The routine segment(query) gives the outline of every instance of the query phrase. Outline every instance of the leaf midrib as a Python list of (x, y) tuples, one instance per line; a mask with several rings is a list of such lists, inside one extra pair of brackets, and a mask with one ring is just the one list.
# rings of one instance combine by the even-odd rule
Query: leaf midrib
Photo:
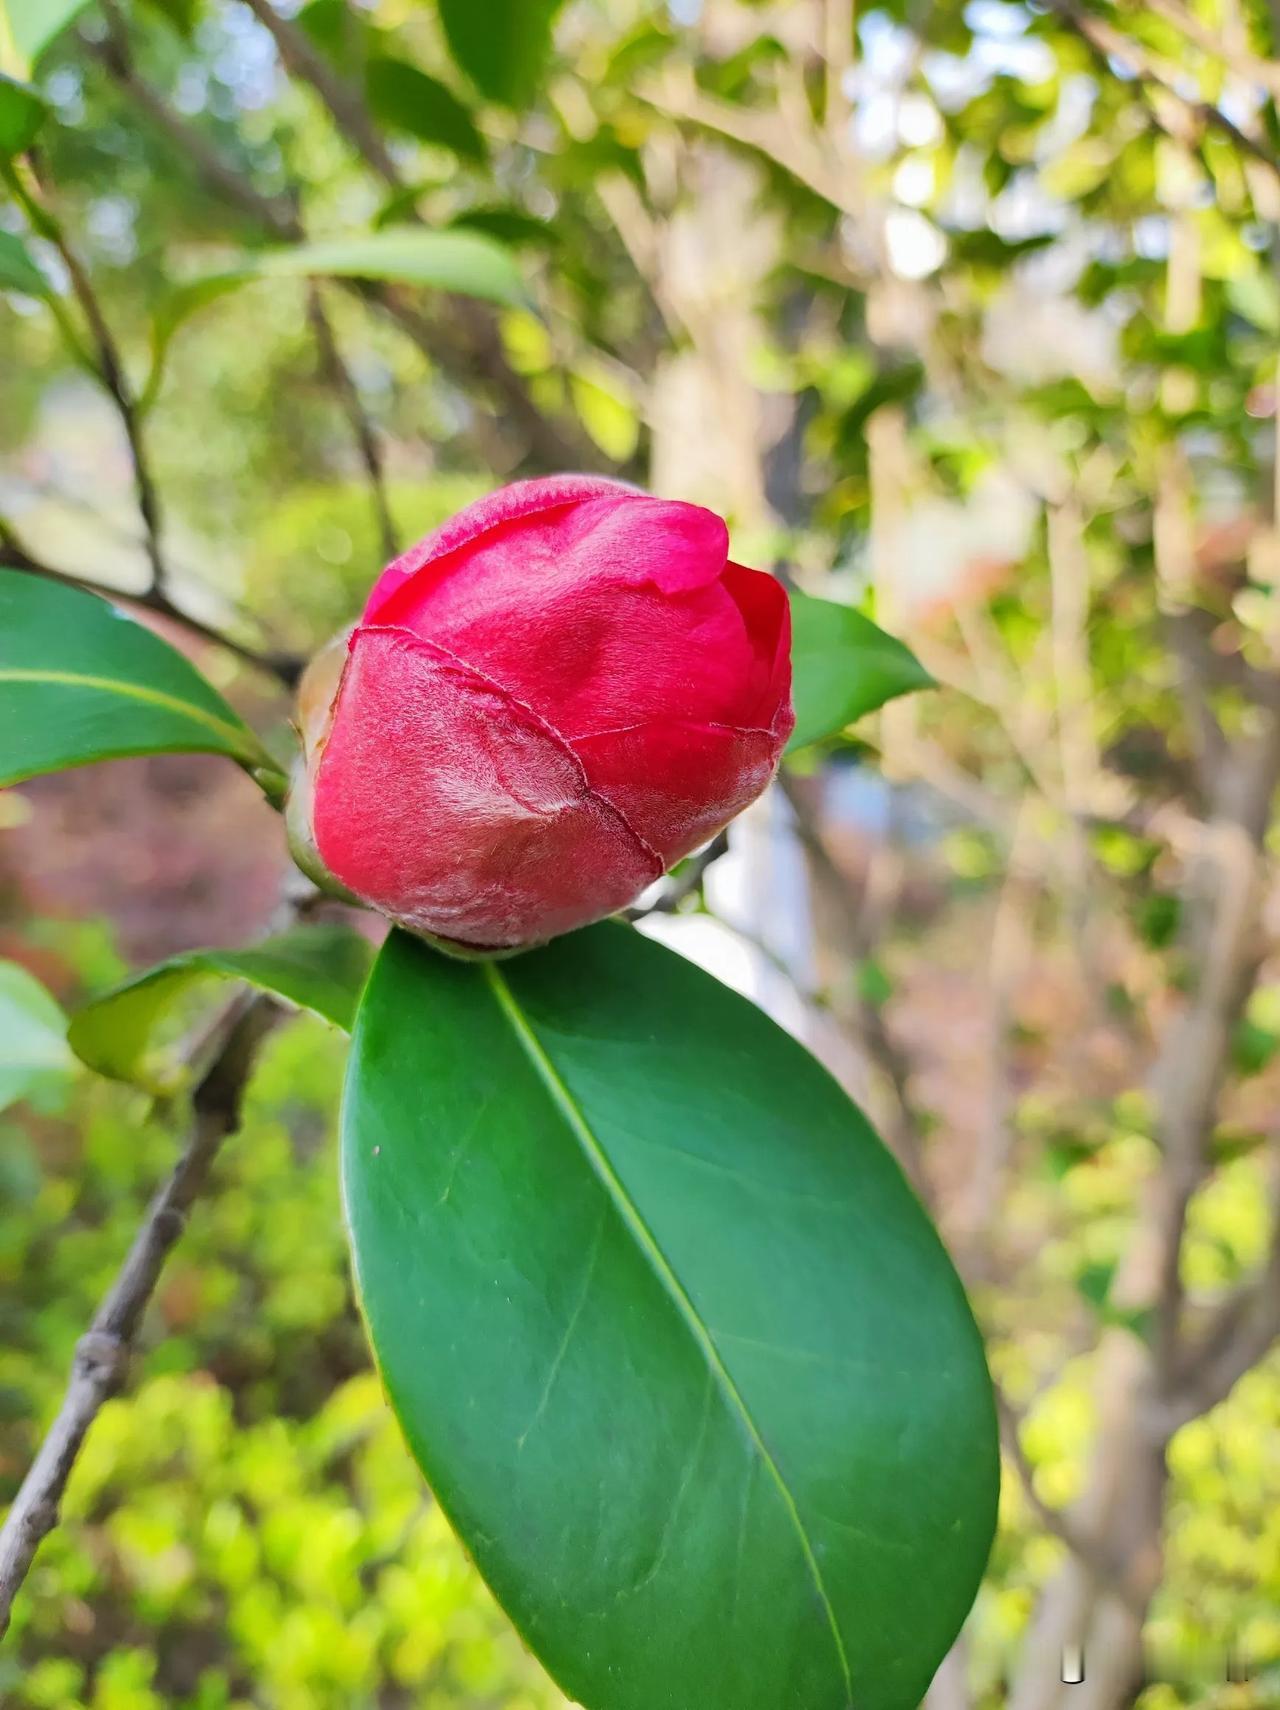
[(581, 1146), (589, 1164), (632, 1233), (649, 1264), (693, 1334), (725, 1399), (742, 1421), (762, 1463), (775, 1484), (799, 1540), (801, 1549), (828, 1621), (847, 1694), (852, 1702), (852, 1678), (844, 1643), (814, 1550), (794, 1497), (766, 1444), (744, 1399), (684, 1287), (612, 1165), (581, 1108), (546, 1051), (496, 962), (481, 963), (485, 980), (533, 1068)]
[(179, 697), (126, 680), (64, 670), (0, 666), (0, 682), (52, 683), (92, 688), (162, 707), (194, 722), (202, 724), (222, 737), (239, 757), (257, 759), (256, 746), (250, 733)]

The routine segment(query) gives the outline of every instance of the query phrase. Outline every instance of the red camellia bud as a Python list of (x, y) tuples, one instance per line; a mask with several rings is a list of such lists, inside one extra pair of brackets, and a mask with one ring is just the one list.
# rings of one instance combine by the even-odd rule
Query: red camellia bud
[(300, 699), (307, 758), (291, 809), (298, 859), (414, 932), (462, 949), (499, 952), (535, 943), (616, 912), (754, 800), (770, 780), (795, 719), (790, 702), (789, 611), (785, 590), (771, 576), (729, 562), (726, 524), (716, 515), (692, 504), (662, 501), (616, 481), (569, 476), (516, 483), (472, 505), (392, 563), (377, 582), (354, 632), (312, 663)]

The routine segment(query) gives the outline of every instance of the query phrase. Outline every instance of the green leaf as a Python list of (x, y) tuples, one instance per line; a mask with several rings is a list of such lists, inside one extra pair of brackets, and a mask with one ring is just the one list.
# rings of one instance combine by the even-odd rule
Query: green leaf
[(200, 949), (179, 954), (103, 995), (72, 1017), (69, 1041), (79, 1059), (102, 1075), (139, 1084), (158, 1094), (170, 1091), (181, 1081), (182, 1067), (173, 1038), (165, 1038), (164, 1023), (184, 1017), (193, 990), (217, 980), (240, 980), (276, 995), (349, 1031), (373, 954), (369, 943), (351, 928), (333, 925), (296, 928), (243, 950)]
[(184, 40), (191, 41), (201, 14), (202, 0), (146, 0), (146, 4), (165, 19)]
[(378, 279), (418, 285), (509, 304), (521, 303), (526, 295), (523, 280), (509, 252), (499, 243), (478, 233), (454, 230), (434, 231), (410, 225), (266, 250), (247, 257), (238, 271), (248, 278), (326, 276)]
[(448, 87), (408, 62), (381, 56), (372, 60), (366, 71), (367, 94), (374, 113), (386, 126), (403, 131), (426, 143), (443, 146), (462, 158), (482, 163), (487, 157), (486, 145), (469, 112)]
[(827, 1072), (757, 1009), (681, 958), (618, 923), (605, 923), (504, 963), (458, 964), (395, 932), (374, 967), (354, 1033), (343, 1115), (343, 1180), (359, 1290), (382, 1376), (409, 1443), (450, 1520), (526, 1641), (568, 1696), (591, 1710), (848, 1710), (914, 1710), (972, 1602), (993, 1532), (999, 1465), (991, 1393), (979, 1338), (951, 1263), (895, 1163)]
[(275, 763), (227, 703), (177, 651), (102, 597), (21, 571), (0, 570), (0, 788), (35, 775), (120, 756), (169, 751), (224, 753), (251, 769), (276, 770)]
[(24, 78), (40, 55), (86, 6), (88, 0), (0, 0), (0, 67)]
[(552, 41), (552, 26), (562, 0), (439, 0), (440, 15), (448, 45), (457, 64), (486, 96), (512, 107), (526, 107), (535, 96)]
[(789, 751), (834, 734), (897, 696), (933, 685), (934, 680), (905, 645), (851, 607), (793, 592), (791, 598), (793, 637), (793, 690), (797, 723), (789, 745)]
[(141, 402), (148, 408), (158, 392), (169, 345), (180, 325), (198, 310), (239, 287), (268, 278), (329, 276), (387, 280), (444, 290), (511, 305), (525, 301), (524, 282), (507, 247), (478, 232), (451, 229), (434, 231), (415, 226), (387, 226), (370, 232), (251, 252), (232, 267), (188, 282), (169, 294), (157, 313), (152, 327), (152, 368)]
[(62, 1010), (45, 988), (25, 969), (12, 961), (0, 961), (0, 1110), (20, 1099), (58, 1089), (77, 1066), (66, 1041), (67, 1023)]
[(38, 93), (27, 84), (0, 74), (0, 159), (6, 159), (27, 150), (47, 115), (47, 107)]
[(35, 297), (49, 297), (52, 289), (48, 280), (32, 258), (24, 243), (12, 234), (0, 230), (0, 289), (13, 289)]

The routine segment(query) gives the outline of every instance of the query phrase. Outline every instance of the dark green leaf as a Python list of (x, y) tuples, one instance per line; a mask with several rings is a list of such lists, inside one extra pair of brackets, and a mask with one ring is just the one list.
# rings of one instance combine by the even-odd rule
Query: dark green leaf
[(791, 596), (793, 635), (793, 671), (796, 726), (789, 745), (792, 750), (835, 733), (899, 695), (934, 685), (932, 678), (906, 646), (851, 607), (793, 592)]
[(22, 240), (8, 232), (0, 231), (0, 289), (14, 289), (30, 296), (43, 297), (51, 293), (50, 283), (33, 259)]
[(226, 702), (177, 651), (102, 597), (23, 572), (0, 569), (0, 788), (35, 775), (120, 756), (165, 751), (222, 752), (249, 768), (275, 770), (275, 763)]
[(388, 127), (400, 130), (425, 142), (446, 147), (461, 158), (484, 162), (487, 152), (485, 144), (468, 111), (447, 86), (407, 62), (389, 57), (378, 57), (369, 64), (366, 75), (369, 102), (376, 116)]
[(484, 94), (511, 107), (524, 107), (534, 99), (550, 48), (554, 19), (563, 0), (440, 0), (440, 14), (448, 45), (455, 60)]
[(29, 147), (47, 114), (47, 108), (38, 93), (26, 84), (0, 74), (0, 159), (6, 159), (20, 153)]
[(349, 1032), (373, 954), (369, 943), (351, 928), (333, 925), (296, 928), (243, 950), (198, 949), (175, 956), (99, 998), (72, 1017), (69, 1044), (84, 1063), (107, 1077), (134, 1082), (158, 1093), (170, 1091), (182, 1077), (180, 1056), (163, 1037), (163, 1023), (197, 987), (218, 980), (241, 980), (311, 1011)]
[(191, 39), (200, 16), (202, 7), (202, 0), (145, 0), (145, 4), (168, 21), (181, 37), (187, 40)]
[(310, 0), (296, 16), (296, 22), (322, 51), (349, 72), (352, 65), (363, 63), (370, 27), (365, 16), (353, 8), (348, 0)]
[(493, 205), (468, 208), (454, 217), (450, 229), (463, 228), (483, 233), (512, 248), (527, 247), (548, 248), (557, 242), (557, 229), (548, 221), (511, 206)]
[(64, 1082), (76, 1066), (67, 1044), (67, 1022), (62, 1010), (45, 988), (25, 969), (12, 961), (0, 961), (0, 1110), (21, 1098), (39, 1094)]
[(999, 1474), (993, 1407), (980, 1343), (955, 1272), (900, 1171), (843, 1092), (802, 1048), (745, 1000), (634, 930), (609, 922), (503, 964), (460, 965), (394, 933), (373, 971), (354, 1034), (343, 1121), (344, 1184), (359, 1287), (382, 1375), (407, 1437), (441, 1504), (520, 1632), (566, 1693), (589, 1710), (914, 1710), (972, 1601), (991, 1539)]

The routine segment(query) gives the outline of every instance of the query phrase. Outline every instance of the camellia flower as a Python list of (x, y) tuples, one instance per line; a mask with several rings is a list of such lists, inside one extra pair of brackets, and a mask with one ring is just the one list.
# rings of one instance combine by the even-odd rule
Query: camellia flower
[(693, 504), (664, 501), (606, 479), (569, 476), (516, 483), (469, 507), (392, 563), (377, 581), (358, 625), (311, 664), (299, 696), (306, 758), (290, 807), (299, 864), (445, 948), (498, 952), (539, 942), (624, 908), (664, 871), (710, 838), (765, 789), (791, 730), (789, 616), (786, 592), (773, 577), (729, 562), (726, 524)]

